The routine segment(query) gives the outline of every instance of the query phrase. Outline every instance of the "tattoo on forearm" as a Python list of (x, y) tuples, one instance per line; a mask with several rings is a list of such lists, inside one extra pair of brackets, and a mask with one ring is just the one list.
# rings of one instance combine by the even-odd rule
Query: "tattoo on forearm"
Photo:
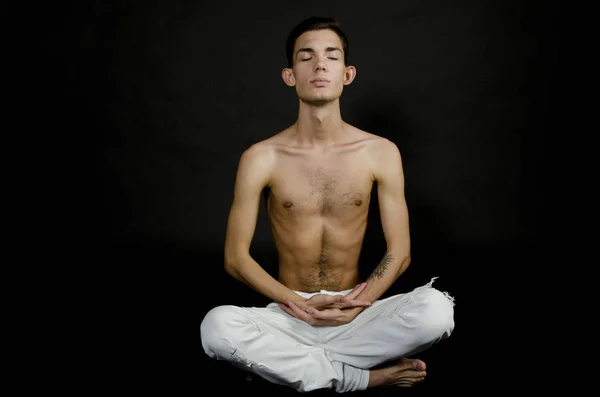
[(391, 253), (386, 253), (378, 265), (374, 270), (369, 277), (369, 280), (375, 279), (379, 279), (383, 277), (389, 265), (393, 260), (393, 257)]

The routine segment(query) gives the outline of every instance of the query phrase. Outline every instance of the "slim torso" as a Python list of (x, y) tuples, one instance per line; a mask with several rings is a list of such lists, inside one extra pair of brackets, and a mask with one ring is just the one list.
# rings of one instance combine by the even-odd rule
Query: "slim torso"
[(276, 152), (276, 167), (270, 183), (267, 205), (270, 222), (279, 258), (279, 281), (292, 289), (307, 292), (314, 292), (322, 290), (342, 290), (352, 288), (360, 281), (358, 262), (365, 232), (373, 179), (368, 153), (369, 144), (373, 139), (371, 135), (357, 130), (353, 140), (320, 153), (287, 144), (284, 134), (273, 140)]

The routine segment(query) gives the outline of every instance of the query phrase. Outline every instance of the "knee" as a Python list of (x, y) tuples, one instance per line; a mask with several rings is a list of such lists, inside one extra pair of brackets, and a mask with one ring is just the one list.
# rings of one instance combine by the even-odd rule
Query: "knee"
[(202, 321), (200, 327), (200, 336), (203, 349), (210, 357), (223, 357), (227, 355), (231, 355), (235, 349), (234, 346), (234, 338), (235, 324), (239, 316), (236, 312), (234, 306), (223, 305), (214, 308), (207, 312)]
[(422, 334), (433, 340), (442, 339), (448, 337), (454, 329), (454, 301), (444, 293), (434, 288), (430, 288), (426, 290), (423, 302), (424, 305), (421, 319), (421, 324)]

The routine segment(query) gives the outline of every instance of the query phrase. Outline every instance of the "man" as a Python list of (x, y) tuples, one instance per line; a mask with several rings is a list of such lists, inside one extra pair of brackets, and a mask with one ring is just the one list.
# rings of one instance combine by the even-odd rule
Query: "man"
[[(357, 69), (347, 65), (348, 43), (338, 24), (332, 19), (313, 17), (302, 22), (290, 32), (287, 45), (288, 65), (282, 72), (284, 82), (295, 89), (299, 99), (299, 114), (296, 122), (288, 128), (248, 148), (240, 157), (225, 241), (225, 270), (232, 276), (273, 301), (265, 308), (254, 308), (223, 305), (208, 311), (201, 325), (201, 337), (204, 350), (210, 357), (228, 361), (277, 384), (287, 385), (301, 391), (329, 388), (344, 392), (386, 385), (411, 386), (423, 380), (426, 374), (425, 362), (408, 357), (449, 336), (454, 327), (452, 299), (428, 284), (408, 293), (380, 299), (382, 295), (406, 269), (410, 262), (410, 243), (408, 213), (404, 193), (404, 179), (400, 151), (391, 141), (353, 127), (342, 120), (339, 99), (344, 87), (354, 80)], [(365, 283), (360, 281), (358, 262), (366, 226), (372, 183), (377, 185), (382, 224), (388, 250)], [(267, 192), (267, 209), (279, 258), (278, 280), (271, 276), (249, 254), (263, 190)]]

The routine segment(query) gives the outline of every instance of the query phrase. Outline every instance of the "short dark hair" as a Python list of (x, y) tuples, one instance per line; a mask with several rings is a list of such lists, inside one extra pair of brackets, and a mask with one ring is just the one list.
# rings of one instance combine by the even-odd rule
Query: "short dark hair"
[(343, 48), (344, 63), (347, 64), (348, 54), (348, 40), (345, 34), (342, 30), (339, 23), (335, 19), (328, 17), (312, 16), (302, 21), (292, 29), (287, 39), (286, 46), (286, 52), (288, 64), (290, 68), (293, 66), (294, 53), (294, 49), (297, 38), (303, 33), (308, 31), (329, 29), (335, 32), (341, 40)]

